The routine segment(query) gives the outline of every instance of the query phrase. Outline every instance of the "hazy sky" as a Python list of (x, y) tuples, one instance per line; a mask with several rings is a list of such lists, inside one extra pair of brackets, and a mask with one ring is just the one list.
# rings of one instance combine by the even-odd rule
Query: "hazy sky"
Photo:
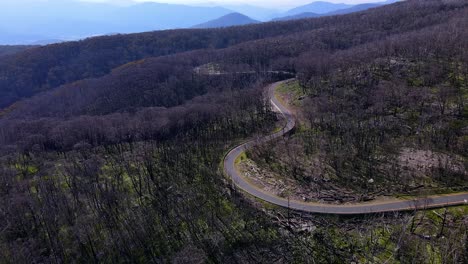
[[(113, 2), (118, 3), (134, 1), (139, 2), (148, 2), (150, 1), (164, 3), (175, 3), (192, 5), (197, 4), (213, 3), (214, 4), (245, 4), (254, 5), (272, 8), (286, 8), (294, 7), (313, 2), (318, 0), (82, 0), (80, 1), (97, 2), (104, 2), (111, 3)], [(362, 3), (377, 2), (381, 2), (385, 0), (325, 0), (323, 1), (338, 3), (357, 4)]]
[[(115, 4), (124, 5), (131, 3), (140, 2), (147, 2), (172, 3), (192, 5), (208, 5), (206, 4), (215, 5), (236, 5), (247, 4), (256, 6), (260, 6), (268, 8), (281, 9), (285, 9), (295, 7), (317, 1), (319, 0), (61, 0), (59, 2), (72, 1), (95, 2), (107, 3), (111, 3)], [(338, 3), (356, 4), (363, 3), (378, 2), (382, 2), (386, 0), (321, 0), (324, 1)], [(31, 2), (37, 2), (58, 1), (60, 0), (0, 0), (0, 4), (17, 4)]]

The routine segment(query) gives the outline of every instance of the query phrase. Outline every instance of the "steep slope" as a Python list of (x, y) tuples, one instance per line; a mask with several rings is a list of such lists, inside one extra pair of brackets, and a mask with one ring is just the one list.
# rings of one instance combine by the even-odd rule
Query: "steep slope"
[[(468, 167), (465, 161), (468, 155), (468, 108), (465, 103), (468, 99), (468, 83), (464, 77), (468, 74), (467, 52), (468, 24), (468, 8), (446, 23), (399, 35), (331, 54), (321, 56), (315, 61), (311, 61), (309, 56), (305, 55), (302, 60), (305, 74), (299, 74), (299, 81), (282, 88), (283, 100), (289, 101), (301, 121), (302, 131), (273, 147), (274, 157), (270, 143), (251, 151), (251, 156), (261, 168), (250, 169), (246, 172), (263, 171), (259, 176), (272, 175), (263, 180), (252, 180), (266, 192), (274, 193), (286, 189), (292, 189), (291, 199), (337, 203), (356, 203), (366, 200), (378, 200), (386, 196), (395, 196), (401, 194), (424, 197), (428, 194), (460, 192), (467, 191)], [(274, 179), (289, 183), (288, 187), (274, 187)], [(271, 160), (275, 160), (275, 167), (271, 166)], [(249, 162), (244, 168), (253, 167)]]
[(23, 98), (29, 97), (39, 92), (51, 89), (67, 83), (86, 78), (103, 76), (108, 73), (114, 68), (129, 62), (145, 58), (172, 54), (191, 50), (211, 48), (224, 48), (247, 41), (296, 33), (315, 29), (325, 25), (332, 25), (346, 26), (345, 20), (338, 20), (331, 18), (322, 18), (317, 20), (303, 21), (296, 21), (284, 23), (265, 23), (250, 25), (243, 28), (232, 28), (212, 30), (176, 30), (152, 32), (138, 34), (105, 36), (76, 42), (63, 43), (34, 49), (5, 58), (0, 64), (0, 109), (5, 107)]
[(260, 22), (249, 17), (239, 13), (232, 13), (227, 15), (226, 15), (216, 19), (200, 24), (193, 26), (193, 28), (218, 28), (245, 25), (258, 23)]
[[(132, 61), (150, 57), (155, 57), (193, 50), (211, 48), (220, 49), (248, 41), (309, 31), (325, 26), (342, 30), (344, 35), (371, 27), (378, 32), (390, 26), (385, 21), (398, 21), (393, 23), (401, 26), (401, 30), (413, 29), (419, 26), (408, 20), (409, 13), (415, 15), (413, 11), (401, 11), (406, 7), (420, 4), (412, 2), (389, 6), (387, 10), (393, 11), (388, 14), (378, 9), (373, 10), (365, 15), (373, 24), (360, 24), (358, 28), (349, 28), (350, 20), (355, 21), (362, 14), (351, 14), (341, 18), (325, 17), (316, 19), (285, 22), (255, 24), (243, 27), (209, 30), (200, 29), (194, 30), (177, 30), (153, 32), (138, 34), (108, 36), (89, 39), (82, 41), (57, 44), (29, 50), (4, 58), (0, 63), (0, 108), (4, 108), (19, 100), (56, 87), (68, 83), (87, 78), (98, 77), (108, 74), (112, 69)], [(436, 23), (430, 19), (424, 20), (428, 15), (426, 11), (434, 12), (439, 11), (428, 3), (427, 8), (417, 11), (416, 15), (421, 16), (425, 23)], [(333, 48), (345, 48), (349, 43), (338, 44)], [(440, 12), (442, 19), (449, 19), (445, 15), (448, 11)], [(329, 43), (337, 43), (340, 39), (328, 39)]]
[[(0, 63), (0, 109), (5, 107), (22, 98), (29, 97), (39, 92), (53, 88), (63, 84), (86, 78), (97, 77), (107, 74), (114, 68), (129, 62), (145, 58), (161, 56), (192, 50), (210, 48), (224, 48), (239, 43), (271, 36), (275, 36), (305, 30), (293, 24), (287, 24), (280, 28), (270, 25), (260, 25), (245, 29), (195, 30), (178, 30), (151, 32), (138, 34), (105, 36), (76, 42), (69, 42), (33, 49), (4, 58)], [(223, 38), (223, 36), (229, 35), (229, 38)], [(310, 25), (311, 28), (317, 25)]]
[[(144, 106), (172, 106), (205, 92), (194, 80), (190, 85), (182, 84), (192, 79), (190, 69), (211, 63), (222, 65), (229, 70), (239, 68), (256, 72), (261, 76), (268, 69), (297, 72), (299, 61), (285, 63), (284, 58), (295, 58), (309, 52), (334, 52), (348, 49), (356, 45), (363, 45), (387, 37), (447, 22), (459, 10), (455, 7), (449, 7), (443, 12), (438, 12), (438, 20), (431, 19), (431, 13), (439, 9), (438, 5), (426, 5), (422, 9), (419, 3), (408, 3), (405, 5), (376, 9), (364, 14), (353, 14), (337, 18), (322, 18), (317, 20), (309, 20), (271, 23), (264, 26), (277, 27), (279, 33), (283, 31), (282, 26), (293, 26), (304, 30), (297, 34), (285, 34), (260, 40), (247, 41), (218, 50), (207, 49), (147, 59), (129, 63), (116, 69), (100, 78), (83, 80), (65, 85), (49, 93), (44, 94), (24, 104), (25, 109), (15, 104), (14, 116), (23, 114), (35, 116), (62, 116), (86, 114), (102, 114)], [(314, 28), (308, 26), (310, 22), (328, 22), (332, 19), (335, 27)], [(182, 82), (175, 81), (170, 78), (170, 72), (175, 72), (184, 77)], [(174, 94), (173, 89), (168, 89), (167, 85), (187, 89), (191, 92), (179, 92)], [(250, 28), (257, 28), (259, 24), (240, 28), (244, 32), (248, 32)], [(412, 11), (406, 11), (414, 6), (420, 7), (417, 14)], [(386, 30), (390, 24), (395, 30)], [(373, 30), (374, 34), (369, 34), (367, 30)], [(302, 28), (296, 25), (302, 23)], [(138, 96), (145, 93), (144, 97)], [(62, 47), (62, 45), (50, 47)]]

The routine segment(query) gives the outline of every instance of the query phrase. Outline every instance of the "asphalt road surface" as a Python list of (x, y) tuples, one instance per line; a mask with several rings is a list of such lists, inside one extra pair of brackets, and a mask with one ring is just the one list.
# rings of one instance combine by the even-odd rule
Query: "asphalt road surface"
[(278, 101), (274, 94), (275, 89), (282, 83), (280, 82), (272, 84), (268, 88), (268, 92), (272, 106), (283, 115), (287, 122), (281, 131), (258, 139), (247, 142), (236, 147), (227, 154), (224, 161), (224, 172), (231, 178), (233, 183), (239, 188), (247, 193), (267, 202), (290, 209), (307, 212), (325, 214), (350, 215), (379, 213), (417, 210), (435, 208), (439, 208), (449, 206), (468, 204), (468, 193), (463, 193), (439, 196), (432, 196), (410, 200), (392, 200), (381, 202), (369, 202), (357, 204), (350, 204), (336, 205), (321, 203), (311, 203), (285, 199), (264, 191), (258, 188), (247, 181), (236, 168), (235, 163), (237, 158), (244, 152), (260, 144), (268, 142), (281, 137), (292, 131), (296, 124), (293, 114), (283, 105)]

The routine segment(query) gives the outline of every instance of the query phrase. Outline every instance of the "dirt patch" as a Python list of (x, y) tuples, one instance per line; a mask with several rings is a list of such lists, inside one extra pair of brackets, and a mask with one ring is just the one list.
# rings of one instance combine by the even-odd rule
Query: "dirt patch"
[(458, 156), (441, 153), (437, 153), (427, 150), (421, 150), (409, 148), (403, 148), (400, 153), (397, 159), (398, 164), (403, 168), (411, 171), (421, 177), (432, 174), (433, 171), (440, 168), (446, 169), (455, 173), (462, 174), (468, 174), (464, 165), (463, 158)]
[(293, 200), (320, 202), (336, 204), (353, 203), (376, 200), (386, 200), (396, 196), (407, 195), (424, 195), (438, 193), (447, 193), (464, 189), (461, 183), (466, 182), (467, 174), (463, 157), (441, 153), (435, 153), (430, 151), (404, 148), (397, 155), (382, 160), (382, 165), (376, 170), (376, 174), (370, 179), (365, 179), (367, 188), (363, 187), (354, 181), (352, 177), (347, 182), (337, 176), (336, 171), (328, 164), (324, 155), (319, 152), (305, 154), (307, 146), (299, 139), (294, 137), (278, 141), (273, 145), (266, 144), (250, 151), (249, 155), (252, 160), (248, 159), (245, 163), (241, 164), (242, 171), (250, 181), (264, 191), (285, 198), (289, 196)]
[(362, 201), (363, 197), (352, 193), (352, 191), (337, 187), (326, 178), (314, 178), (313, 181), (307, 184), (301, 183), (293, 179), (284, 177), (268, 169), (259, 167), (254, 161), (248, 159), (239, 164), (239, 169), (249, 182), (253, 184), (258, 188), (264, 191), (280, 197), (286, 198), (288, 197), (292, 200), (309, 202), (309, 201), (338, 204), (358, 202)]

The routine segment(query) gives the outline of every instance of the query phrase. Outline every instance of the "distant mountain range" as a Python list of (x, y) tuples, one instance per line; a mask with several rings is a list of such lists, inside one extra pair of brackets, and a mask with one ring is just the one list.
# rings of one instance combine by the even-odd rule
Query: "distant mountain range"
[(332, 12), (337, 10), (344, 9), (352, 7), (352, 5), (344, 4), (338, 4), (321, 1), (317, 1), (319, 2), (314, 2), (309, 4), (297, 7), (288, 11), (281, 15), (284, 16), (293, 16), (298, 15), (303, 13), (307, 13), (324, 14)]
[(338, 15), (345, 14), (362, 11), (388, 4), (385, 2), (383, 3), (374, 3), (362, 4), (354, 6), (349, 8), (338, 10), (328, 13), (328, 15)]
[(249, 17), (239, 13), (232, 13), (227, 15), (226, 15), (214, 20), (209, 21), (195, 26), (192, 28), (216, 28), (234, 26), (244, 25), (251, 24), (259, 23), (260, 21), (255, 20)]
[[(384, 2), (370, 3), (356, 5), (338, 4), (330, 3), (321, 1), (298, 7), (290, 10), (282, 14), (280, 17), (272, 19), (272, 21), (282, 21), (299, 19), (312, 18), (327, 16), (347, 14), (362, 11), (373, 8), (400, 1), (398, 0), (389, 0)], [(238, 13), (232, 13), (210, 21), (195, 26), (192, 28), (212, 28), (243, 25), (258, 23), (262, 21), (255, 20), (245, 15)]]
[(275, 9), (261, 7), (249, 5), (248, 4), (238, 5), (223, 4), (222, 6), (232, 11), (233, 12), (239, 13), (249, 17), (255, 20), (262, 21), (270, 21), (271, 19), (276, 17), (282, 14), (282, 11)]
[(313, 18), (321, 17), (325, 15), (321, 14), (320, 14), (309, 12), (306, 12), (302, 13), (295, 15), (280, 17), (273, 19), (273, 21), (284, 21), (300, 19)]
[(72, 40), (112, 33), (129, 33), (178, 28), (187, 28), (234, 12), (229, 9), (221, 7), (204, 7), (169, 4), (163, 4), (151, 2), (124, 6), (116, 6), (108, 4), (53, 0), (48, 1), (30, 2), (27, 5), (10, 1), (0, 1), (0, 44), (27, 44), (50, 39)]
[(40, 1), (23, 0), (18, 2), (12, 1), (0, 1), (0, 44), (46, 44), (60, 42), (54, 40), (75, 40), (89, 37), (119, 33), (132, 33), (167, 29), (201, 27), (207, 28), (232, 26), (263, 22), (274, 20), (285, 20), (306, 18), (349, 13), (363, 10), (396, 1), (392, 0), (380, 3), (365, 4), (353, 6), (345, 4), (337, 4), (320, 1), (295, 8), (283, 13), (272, 9), (257, 7), (249, 5), (203, 6), (192, 6), (173, 4), (165, 4), (150, 2), (120, 6), (101, 3), (56, 0)]
[(356, 5), (336, 4), (324, 2), (315, 2), (311, 4), (295, 8), (285, 13), (285, 16), (283, 16), (273, 19), (275, 21), (282, 21), (298, 19), (313, 18), (326, 16), (339, 15), (347, 14), (366, 10), (377, 7), (401, 1), (402, 0), (389, 0), (384, 2), (370, 3), (360, 4)]

